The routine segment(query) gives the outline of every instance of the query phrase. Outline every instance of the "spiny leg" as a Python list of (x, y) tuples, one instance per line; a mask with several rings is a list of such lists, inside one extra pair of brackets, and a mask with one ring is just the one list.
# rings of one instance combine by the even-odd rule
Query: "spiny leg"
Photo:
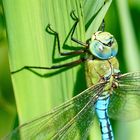
[(100, 31), (104, 32), (105, 30), (105, 21), (104, 18), (98, 30), (99, 31)]
[(101, 26), (101, 31), (104, 32), (105, 30), (105, 20), (103, 19)]
[(105, 20), (103, 19), (101, 26), (101, 29), (103, 33), (105, 30)]
[(69, 67), (72, 66), (77, 65), (85, 61), (87, 59), (81, 58), (80, 59), (67, 63), (59, 65), (53, 65), (50, 67), (36, 66), (25, 66), (15, 71), (12, 71), (11, 74), (14, 74), (23, 70), (24, 69), (43, 69), (48, 70), (57, 69), (65, 67)]
[(55, 36), (56, 38), (56, 40), (58, 44), (58, 51), (61, 56), (64, 56), (78, 54), (83, 54), (85, 52), (84, 49), (84, 48), (79, 50), (68, 52), (61, 52), (61, 48), (60, 50), (61, 46), (60, 48), (60, 42), (58, 33), (51, 28), (49, 23), (46, 28), (46, 31), (51, 34)]
[[(103, 19), (101, 24), (98, 30), (99, 31), (100, 29), (103, 33), (105, 30), (105, 20)], [(104, 4), (105, 6), (105, 1)]]
[[(47, 69), (49, 70), (54, 69), (58, 69), (63, 67), (67, 67), (77, 65), (85, 61), (85, 59), (83, 58), (80, 59), (75, 61), (60, 65), (54, 65), (49, 67), (41, 66), (25, 66), (17, 70), (11, 72), (12, 74), (22, 71), (24, 69), (44, 69), (48, 70)], [(58, 43), (58, 48), (59, 54), (64, 56), (69, 55), (69, 56), (75, 54), (81, 54), (85, 53), (85, 50), (83, 49), (78, 50), (70, 52), (61, 52), (60, 47), (60, 42), (58, 33), (51, 28), (49, 23), (47, 27), (46, 26), (46, 31), (51, 34), (55, 36)], [(73, 38), (73, 35), (76, 28), (77, 24), (79, 21), (79, 20), (74, 13), (74, 11), (72, 11), (71, 14), (72, 19), (76, 21), (74, 25), (74, 29), (72, 31), (71, 37), (73, 41), (74, 41), (79, 44), (86, 46), (87, 46), (87, 44), (85, 45), (86, 44)]]
[(76, 22), (75, 23), (73, 27), (73, 29), (71, 35), (71, 40), (83, 46), (88, 47), (88, 44), (77, 39), (73, 37), (76, 27), (79, 21), (79, 19), (75, 14), (74, 10), (73, 10), (70, 15), (71, 15), (72, 19)]

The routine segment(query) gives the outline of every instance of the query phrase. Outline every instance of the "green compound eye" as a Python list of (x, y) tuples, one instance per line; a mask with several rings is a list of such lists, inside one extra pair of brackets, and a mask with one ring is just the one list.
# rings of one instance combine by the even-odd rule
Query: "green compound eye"
[(116, 41), (114, 37), (110, 33), (106, 32), (97, 32), (93, 35), (92, 40), (89, 47), (90, 52), (95, 56), (100, 59), (108, 59), (108, 58), (116, 56), (116, 55), (118, 51), (118, 46)]
[(116, 40), (115, 39), (114, 37), (114, 41), (111, 48), (112, 52), (112, 56), (116, 56), (118, 52), (118, 45)]
[(97, 41), (93, 41), (92, 43), (91, 41), (90, 48), (90, 52), (95, 56), (101, 59), (108, 59), (111, 55), (111, 49), (105, 46), (101, 43)]

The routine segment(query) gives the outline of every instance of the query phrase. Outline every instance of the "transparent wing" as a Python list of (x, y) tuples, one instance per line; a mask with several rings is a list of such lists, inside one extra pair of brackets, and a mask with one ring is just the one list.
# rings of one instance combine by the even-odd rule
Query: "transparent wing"
[(125, 120), (132, 120), (140, 118), (140, 72), (130, 72), (132, 73), (127, 73), (119, 76), (119, 78), (117, 80), (119, 85), (117, 89), (115, 89), (113, 95), (111, 97), (110, 103), (108, 111), (109, 112), (109, 116), (114, 119)]
[(101, 83), (101, 84), (96, 85), (89, 88), (78, 95), (74, 97), (60, 106), (55, 108), (53, 111), (48, 114), (30, 122), (23, 125), (17, 128), (11, 133), (4, 138), (4, 140), (21, 140), (19, 139), (28, 140), (43, 140), (58, 139), (56, 140), (62, 139), (66, 140), (77, 139), (82, 139), (87, 136), (88, 129), (92, 121), (94, 113), (94, 108), (92, 107), (100, 94), (101, 94), (105, 85), (105, 83)]

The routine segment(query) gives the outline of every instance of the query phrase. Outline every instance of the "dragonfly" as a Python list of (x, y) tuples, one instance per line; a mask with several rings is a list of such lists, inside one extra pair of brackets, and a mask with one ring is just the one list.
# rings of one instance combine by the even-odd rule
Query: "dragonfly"
[(54, 65), (50, 67), (25, 66), (17, 70), (12, 72), (12, 74), (16, 74), (24, 69), (56, 69), (80, 64), (81, 63), (85, 63), (86, 67), (86, 75), (88, 88), (82, 92), (71, 99), (65, 102), (61, 105), (55, 108), (49, 113), (36, 119), (26, 123), (18, 127), (9, 134), (2, 139), (5, 140), (17, 140), (21, 139), (30, 140), (86, 140), (90, 130), (90, 128), (94, 123), (94, 117), (97, 115), (101, 130), (102, 140), (114, 140), (114, 137), (112, 127), (109, 118), (130, 121), (128, 120), (140, 119), (140, 72), (132, 72), (121, 74), (119, 67), (119, 63), (116, 57), (118, 51), (118, 47), (117, 42), (113, 35), (108, 32), (102, 31), (98, 31), (93, 34), (91, 38), (85, 43), (74, 38), (74, 32), (79, 21), (79, 19), (73, 11), (71, 14), (72, 19), (75, 21), (71, 35), (71, 40), (79, 44), (85, 46), (81, 49), (69, 52), (61, 52), (59, 38), (59, 34), (52, 29), (50, 25), (47, 26), (47, 32), (54, 35), (58, 42), (58, 49), (60, 54), (68, 56), (77, 54), (79, 55), (84, 54), (81, 58), (75, 61), (64, 64), (58, 65)]

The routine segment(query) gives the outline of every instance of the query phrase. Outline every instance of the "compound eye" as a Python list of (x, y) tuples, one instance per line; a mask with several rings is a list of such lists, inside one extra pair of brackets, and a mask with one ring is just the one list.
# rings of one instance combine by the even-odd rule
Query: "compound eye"
[(108, 41), (107, 46), (111, 47), (114, 42), (114, 39), (112, 38), (110, 38), (109, 43)]
[(89, 49), (91, 53), (95, 56), (100, 59), (108, 59), (111, 55), (111, 48), (107, 46), (106, 46), (100, 42), (96, 40), (95, 40), (91, 42)]
[(118, 45), (116, 40), (114, 39), (113, 43), (112, 44), (111, 49), (112, 53), (111, 54), (112, 56), (116, 56), (116, 55), (118, 52)]

